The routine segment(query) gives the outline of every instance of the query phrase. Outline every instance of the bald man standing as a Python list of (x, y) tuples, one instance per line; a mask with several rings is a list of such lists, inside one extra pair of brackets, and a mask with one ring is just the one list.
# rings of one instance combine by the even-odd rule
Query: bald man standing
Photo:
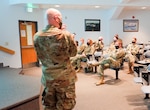
[(42, 94), (42, 99), (43, 109), (46, 110), (72, 110), (74, 107), (76, 103), (75, 98), (76, 97), (75, 92), (75, 82), (77, 78), (75, 72), (75, 71), (72, 66), (70, 61), (70, 57), (72, 57), (76, 55), (77, 51), (77, 47), (75, 43), (71, 33), (65, 30), (67, 29), (62, 29), (62, 16), (61, 14), (58, 10), (51, 8), (46, 11), (46, 13), (48, 24), (45, 29), (36, 33), (34, 37), (34, 46), (37, 53), (38, 58), (41, 62), (42, 66), (42, 75), (41, 82), (44, 87)]

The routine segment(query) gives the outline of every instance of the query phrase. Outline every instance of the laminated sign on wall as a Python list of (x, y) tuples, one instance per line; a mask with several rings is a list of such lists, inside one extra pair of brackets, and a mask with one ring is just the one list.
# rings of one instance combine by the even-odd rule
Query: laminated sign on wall
[(32, 25), (26, 25), (27, 35), (27, 45), (33, 45), (32, 32)]

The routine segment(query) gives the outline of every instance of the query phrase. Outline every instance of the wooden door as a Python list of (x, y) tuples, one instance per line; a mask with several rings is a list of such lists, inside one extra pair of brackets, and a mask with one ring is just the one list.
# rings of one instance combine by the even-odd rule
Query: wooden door
[(25, 68), (35, 64), (36, 65), (38, 63), (36, 53), (34, 49), (33, 41), (33, 37), (34, 35), (37, 31), (37, 22), (27, 21), (20, 21), (19, 19), (19, 24), (20, 40), (21, 52), (22, 64), (22, 68)]

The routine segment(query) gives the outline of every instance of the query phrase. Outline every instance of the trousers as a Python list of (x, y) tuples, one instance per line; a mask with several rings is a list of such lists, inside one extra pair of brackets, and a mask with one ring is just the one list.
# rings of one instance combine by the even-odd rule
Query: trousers
[(42, 101), (43, 109), (46, 110), (72, 110), (74, 107), (76, 103), (75, 96), (76, 98), (75, 93), (75, 83), (71, 84), (69, 86), (63, 87), (46, 87), (43, 92), (42, 95)]

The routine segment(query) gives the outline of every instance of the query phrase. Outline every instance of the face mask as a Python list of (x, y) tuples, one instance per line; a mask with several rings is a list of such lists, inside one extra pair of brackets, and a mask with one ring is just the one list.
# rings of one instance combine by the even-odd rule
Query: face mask
[(119, 49), (119, 46), (115, 46), (116, 49)]
[(60, 20), (58, 21), (55, 17), (56, 22), (58, 23), (59, 21), (59, 29), (62, 29), (62, 19), (61, 21), (59, 17), (56, 17)]
[(132, 43), (135, 43), (133, 40)]
[(101, 41), (101, 39), (98, 40)]
[(117, 40), (114, 40), (115, 43)]
[(63, 28), (62, 27), (62, 22), (60, 21), (59, 25), (59, 29)]
[(77, 47), (79, 45), (77, 41), (76, 43)]
[(91, 44), (87, 42), (87, 45), (89, 45)]

